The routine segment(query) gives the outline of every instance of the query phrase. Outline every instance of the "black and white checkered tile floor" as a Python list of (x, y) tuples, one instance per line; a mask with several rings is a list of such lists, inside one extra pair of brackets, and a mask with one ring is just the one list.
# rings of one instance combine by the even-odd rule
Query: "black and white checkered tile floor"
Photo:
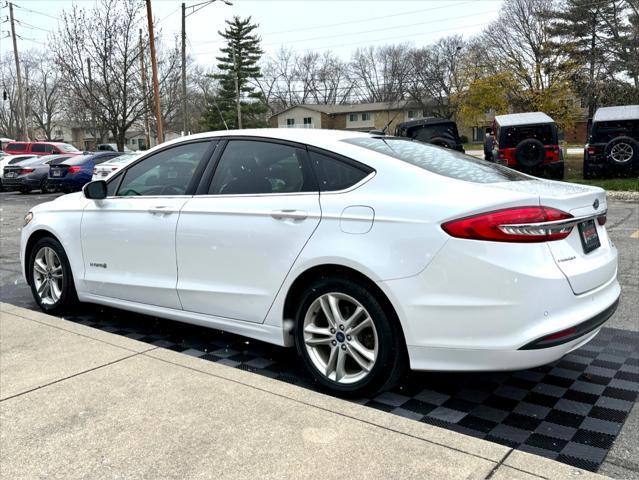
[[(432, 424), (550, 458), (595, 472), (612, 446), (639, 394), (639, 333), (605, 328), (593, 341), (553, 364), (530, 370), (502, 373), (454, 374), (430, 373), (412, 373), (395, 389), (372, 398), (360, 399), (359, 403), (418, 421)], [(285, 349), (223, 332), (97, 307), (87, 312), (67, 319), (110, 332), (222, 364), (314, 389), (312, 379), (303, 369), (293, 349)]]

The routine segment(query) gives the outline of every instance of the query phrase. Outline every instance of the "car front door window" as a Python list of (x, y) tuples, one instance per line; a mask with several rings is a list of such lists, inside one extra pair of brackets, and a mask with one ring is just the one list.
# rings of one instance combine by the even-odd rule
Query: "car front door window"
[(117, 192), (117, 196), (123, 197), (132, 196), (158, 196), (185, 195), (192, 180), (195, 172), (210, 144), (209, 141), (180, 145), (157, 153), (130, 167), (125, 173)]

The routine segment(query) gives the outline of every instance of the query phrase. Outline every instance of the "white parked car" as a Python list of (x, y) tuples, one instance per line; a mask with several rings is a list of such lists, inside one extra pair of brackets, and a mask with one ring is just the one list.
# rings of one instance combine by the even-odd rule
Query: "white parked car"
[(43, 310), (54, 312), (80, 300), (220, 329), (280, 345), (296, 346), (306, 366), (322, 386), (346, 396), (382, 390), (395, 384), (407, 365), (416, 370), (514, 370), (550, 363), (591, 340), (615, 310), (621, 290), (617, 281), (617, 253), (604, 227), (607, 205), (603, 189), (538, 179), (446, 149), (410, 140), (343, 131), (280, 129), (203, 133), (160, 145), (104, 181), (90, 182), (82, 191), (34, 207), (26, 216), (21, 238), (21, 262), (35, 299)]
[(96, 180), (105, 179), (133, 161), (140, 157), (141, 153), (137, 153), (124, 154), (96, 165), (93, 170), (92, 180)]

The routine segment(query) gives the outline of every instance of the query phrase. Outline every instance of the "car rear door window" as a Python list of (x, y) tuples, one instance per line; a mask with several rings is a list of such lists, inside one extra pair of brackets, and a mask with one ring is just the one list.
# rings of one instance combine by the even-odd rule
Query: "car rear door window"
[(317, 191), (312, 173), (306, 163), (306, 151), (302, 148), (281, 144), (262, 141), (244, 140), (231, 140), (224, 150), (215, 171), (214, 177), (208, 190), (208, 194), (212, 195), (293, 193), (311, 191)]
[(166, 196), (185, 195), (193, 178), (195, 172), (211, 142), (206, 141), (179, 145), (163, 150), (148, 157), (126, 170), (117, 192), (117, 196)]
[(331, 156), (314, 151), (309, 152), (312, 165), (316, 173), (321, 191), (337, 191), (349, 188), (361, 181), (373, 171), (368, 167), (344, 160), (340, 160)]
[(47, 145), (34, 143), (32, 146), (31, 151), (35, 153), (42, 153), (46, 152), (46, 146)]

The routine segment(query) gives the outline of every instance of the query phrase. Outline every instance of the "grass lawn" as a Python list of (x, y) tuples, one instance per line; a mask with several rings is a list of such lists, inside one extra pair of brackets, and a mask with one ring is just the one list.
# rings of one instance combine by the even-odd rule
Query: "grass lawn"
[(567, 155), (565, 158), (565, 171), (564, 180), (570, 182), (598, 186), (606, 190), (615, 191), (639, 191), (639, 178), (612, 178), (590, 179), (587, 180), (583, 179), (583, 155)]

